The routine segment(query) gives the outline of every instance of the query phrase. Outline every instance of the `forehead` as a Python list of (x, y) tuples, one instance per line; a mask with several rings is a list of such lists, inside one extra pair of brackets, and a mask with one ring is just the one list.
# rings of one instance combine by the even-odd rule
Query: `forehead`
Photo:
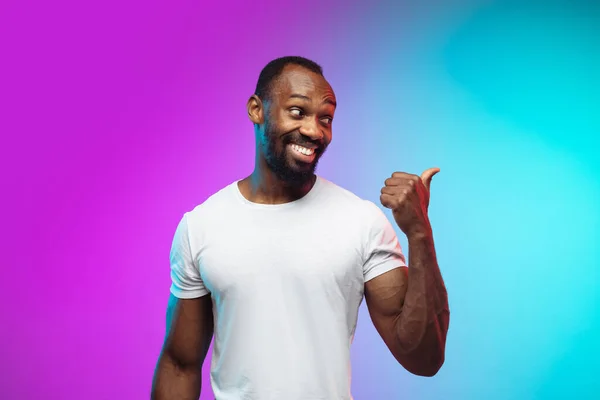
[(277, 97), (281, 96), (286, 97), (292, 94), (300, 94), (309, 97), (318, 97), (335, 99), (335, 95), (330, 85), (324, 77), (303, 67), (294, 65), (287, 65), (273, 84), (273, 94)]

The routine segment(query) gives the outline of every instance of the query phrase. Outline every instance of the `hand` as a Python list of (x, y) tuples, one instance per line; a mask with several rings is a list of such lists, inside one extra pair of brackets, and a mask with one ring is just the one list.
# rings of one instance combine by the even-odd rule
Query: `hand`
[(409, 237), (416, 235), (426, 234), (431, 230), (427, 213), (430, 196), (430, 184), (433, 176), (441, 170), (438, 168), (430, 168), (423, 172), (421, 176), (400, 172), (393, 172), (392, 177), (385, 180), (385, 185), (381, 190), (380, 200), (383, 206), (392, 210), (394, 218), (400, 229)]

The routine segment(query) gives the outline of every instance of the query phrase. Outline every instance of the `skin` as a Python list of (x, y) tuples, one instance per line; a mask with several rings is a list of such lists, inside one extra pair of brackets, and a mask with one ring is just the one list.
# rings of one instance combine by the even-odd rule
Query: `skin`
[(158, 361), (154, 377), (151, 394), (151, 400), (196, 400), (200, 397), (201, 385), (201, 369), (213, 336), (213, 323), (212, 304), (210, 294), (194, 299), (178, 299), (170, 294), (167, 310), (167, 333), (161, 354)]
[(397, 171), (385, 181), (380, 198), (382, 205), (392, 210), (395, 221), (399, 227), (407, 236), (409, 248), (409, 268), (398, 268), (376, 277), (365, 284), (365, 297), (372, 320), (377, 330), (391, 352), (399, 363), (410, 372), (416, 375), (431, 377), (436, 374), (444, 363), (446, 339), (449, 326), (449, 311), (447, 291), (437, 262), (432, 230), (427, 211), (429, 203), (430, 184), (433, 176), (439, 172), (439, 168), (430, 168), (420, 176)]
[[(319, 160), (331, 142), (332, 136), (332, 124), (336, 106), (335, 95), (330, 85), (323, 77), (304, 68), (294, 65), (288, 65), (273, 85), (269, 99), (261, 99), (254, 95), (249, 99), (247, 107), (248, 117), (254, 123), (256, 143), (255, 169), (251, 175), (240, 181), (239, 187), (242, 194), (252, 202), (268, 204), (280, 204), (299, 199), (309, 192), (315, 181), (314, 171)], [(299, 162), (287, 146), (288, 142), (315, 148), (316, 156), (312, 163)], [(283, 167), (289, 171), (289, 175), (297, 175), (295, 179), (285, 179), (273, 170), (273, 165), (269, 163), (269, 159), (282, 158)]]
[[(395, 358), (409, 372), (422, 376), (434, 376), (444, 363), (446, 338), (449, 322), (449, 311), (446, 289), (437, 263), (432, 231), (427, 212), (431, 179), (440, 170), (432, 167), (419, 176), (402, 172), (394, 172), (381, 189), (381, 203), (392, 210), (397, 225), (407, 236), (409, 247), (409, 268), (396, 268), (365, 283), (365, 297), (370, 315), (376, 329)], [(323, 77), (300, 66), (288, 65), (272, 85), (269, 98), (261, 99), (254, 95), (247, 102), (248, 117), (254, 125), (256, 144), (255, 167), (253, 173), (238, 183), (241, 193), (252, 202), (266, 204), (280, 204), (296, 200), (307, 194), (314, 184), (316, 164), (332, 141), (332, 123), (336, 105), (335, 95), (330, 85)], [(213, 335), (213, 317), (210, 294), (197, 299), (179, 300), (171, 296), (167, 313), (167, 334), (155, 374), (151, 398), (155, 400), (198, 399), (201, 388), (201, 369)], [(297, 156), (289, 146), (290, 142), (315, 149), (315, 158), (309, 162)]]

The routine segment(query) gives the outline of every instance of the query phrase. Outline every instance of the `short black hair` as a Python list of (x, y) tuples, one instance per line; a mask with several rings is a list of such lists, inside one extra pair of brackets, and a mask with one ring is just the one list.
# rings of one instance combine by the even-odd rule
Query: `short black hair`
[(321, 66), (312, 60), (298, 56), (284, 56), (270, 61), (262, 70), (259, 76), (254, 94), (262, 100), (269, 100), (272, 83), (276, 80), (286, 66), (291, 64), (303, 67), (319, 75), (323, 76), (323, 70)]

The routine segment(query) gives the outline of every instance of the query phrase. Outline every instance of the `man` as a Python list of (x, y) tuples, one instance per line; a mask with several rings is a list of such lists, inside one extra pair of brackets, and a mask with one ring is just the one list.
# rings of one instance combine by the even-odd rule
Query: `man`
[(381, 205), (392, 209), (395, 221), (408, 238), (410, 257), (408, 267), (391, 223), (374, 203), (361, 199), (314, 173), (317, 163), (331, 141), (336, 98), (319, 65), (302, 57), (283, 57), (270, 62), (261, 72), (254, 95), (248, 100), (247, 111), (256, 133), (256, 163), (252, 174), (223, 188), (180, 219), (171, 250), (171, 294), (167, 315), (167, 334), (153, 382), (152, 398), (156, 400), (198, 399), (201, 388), (201, 368), (214, 333), (214, 345), (211, 368), (211, 382), (216, 400), (350, 400), (350, 346), (354, 334), (359, 306), (364, 294), (371, 319), (389, 350), (402, 366), (415, 375), (434, 376), (443, 363), (449, 318), (447, 294), (437, 263), (431, 228), (427, 214), (430, 180), (440, 169), (429, 169), (420, 176), (399, 172), (393, 173), (381, 191)]

